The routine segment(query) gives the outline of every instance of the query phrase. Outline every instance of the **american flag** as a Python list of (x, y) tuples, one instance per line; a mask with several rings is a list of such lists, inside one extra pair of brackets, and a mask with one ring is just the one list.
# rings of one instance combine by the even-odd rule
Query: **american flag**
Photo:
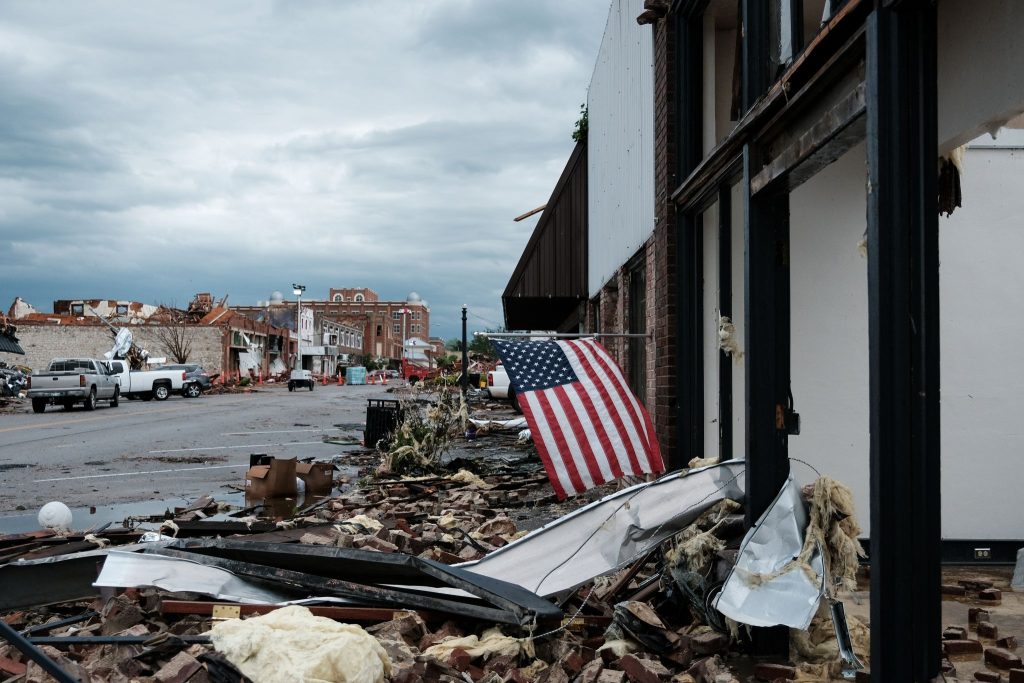
[(618, 478), (665, 471), (660, 450), (648, 413), (628, 387), (620, 369), (604, 348), (593, 339), (549, 341), (511, 341), (494, 339), (493, 341), (515, 391), (556, 494), (561, 499)]

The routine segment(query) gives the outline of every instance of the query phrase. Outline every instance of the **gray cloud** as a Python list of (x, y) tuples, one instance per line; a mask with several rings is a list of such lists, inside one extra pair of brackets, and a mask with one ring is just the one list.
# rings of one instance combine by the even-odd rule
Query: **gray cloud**
[(18, 295), (46, 310), (53, 299), (85, 296), (186, 303), (197, 290), (229, 295), (235, 303), (252, 303), (295, 281), (304, 281), (311, 295), (325, 297), (330, 286), (369, 286), (392, 298), (416, 289), (431, 303), (434, 334), (455, 335), (462, 302), (483, 319), (500, 322), (500, 295), (532, 228), (510, 218), (546, 200), (572, 148), (570, 133), (586, 90), (608, 8), (591, 0), (459, 0), (320, 2), (227, 1), (160, 4), (105, 2), (0, 4), (0, 256), (4, 261), (0, 307)]

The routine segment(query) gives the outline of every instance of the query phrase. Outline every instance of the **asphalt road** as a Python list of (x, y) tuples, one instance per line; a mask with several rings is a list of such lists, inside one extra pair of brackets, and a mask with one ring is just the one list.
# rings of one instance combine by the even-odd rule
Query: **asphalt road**
[(175, 396), (164, 402), (121, 401), (115, 409), (102, 402), (93, 413), (79, 407), (69, 412), (53, 406), (41, 415), (26, 411), (0, 417), (0, 533), (39, 527), (34, 522), (38, 509), (48, 501), (61, 500), (75, 511), (75, 528), (85, 527), (90, 506), (135, 514), (156, 514), (169, 505), (179, 505), (208, 493), (219, 500), (242, 497), (225, 485), (243, 485), (250, 453), (330, 459), (354, 447), (324, 442), (325, 437), (357, 443), (361, 439), (368, 398), (395, 398), (384, 386), (325, 386), (289, 393), (285, 387), (268, 387), (249, 394), (205, 395), (194, 400)]

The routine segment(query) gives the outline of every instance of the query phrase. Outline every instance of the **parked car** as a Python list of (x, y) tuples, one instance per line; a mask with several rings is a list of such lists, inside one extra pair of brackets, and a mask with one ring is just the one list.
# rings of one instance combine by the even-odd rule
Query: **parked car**
[(200, 396), (202, 392), (209, 390), (212, 385), (210, 377), (201, 365), (197, 364), (172, 364), (159, 367), (162, 370), (182, 370), (186, 372), (186, 377), (183, 384), (182, 391), (182, 395), (189, 398), (194, 398)]
[(34, 413), (43, 413), (48, 405), (62, 405), (67, 411), (77, 403), (82, 403), (86, 410), (94, 410), (98, 400), (107, 400), (111, 407), (117, 407), (121, 392), (118, 377), (110, 367), (100, 360), (84, 358), (67, 359), (57, 358), (51, 361), (46, 372), (35, 373), (29, 377), (27, 396), (31, 401)]
[(487, 373), (487, 388), (489, 396), (493, 398), (508, 398), (515, 412), (520, 413), (522, 412), (519, 404), (517, 395), (513, 386), (512, 386), (505, 368), (500, 364)]

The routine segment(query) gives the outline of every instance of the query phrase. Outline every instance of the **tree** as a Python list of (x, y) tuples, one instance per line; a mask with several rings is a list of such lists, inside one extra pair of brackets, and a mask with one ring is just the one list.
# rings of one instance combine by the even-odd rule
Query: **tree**
[[(469, 343), (469, 352), (473, 354), (492, 358), (496, 355), (489, 337), (481, 335), (475, 335)], [(487, 329), (488, 333), (505, 331), (503, 327), (496, 329)]]
[(446, 342), (445, 347), (448, 351), (461, 352), (462, 346), (461, 339), (455, 338), (451, 338)]
[(189, 324), (186, 315), (182, 312), (170, 307), (165, 306), (161, 312), (160, 318), (162, 318), (154, 329), (154, 336), (161, 345), (169, 358), (175, 363), (186, 363), (189, 358), (195, 334), (193, 326)]

